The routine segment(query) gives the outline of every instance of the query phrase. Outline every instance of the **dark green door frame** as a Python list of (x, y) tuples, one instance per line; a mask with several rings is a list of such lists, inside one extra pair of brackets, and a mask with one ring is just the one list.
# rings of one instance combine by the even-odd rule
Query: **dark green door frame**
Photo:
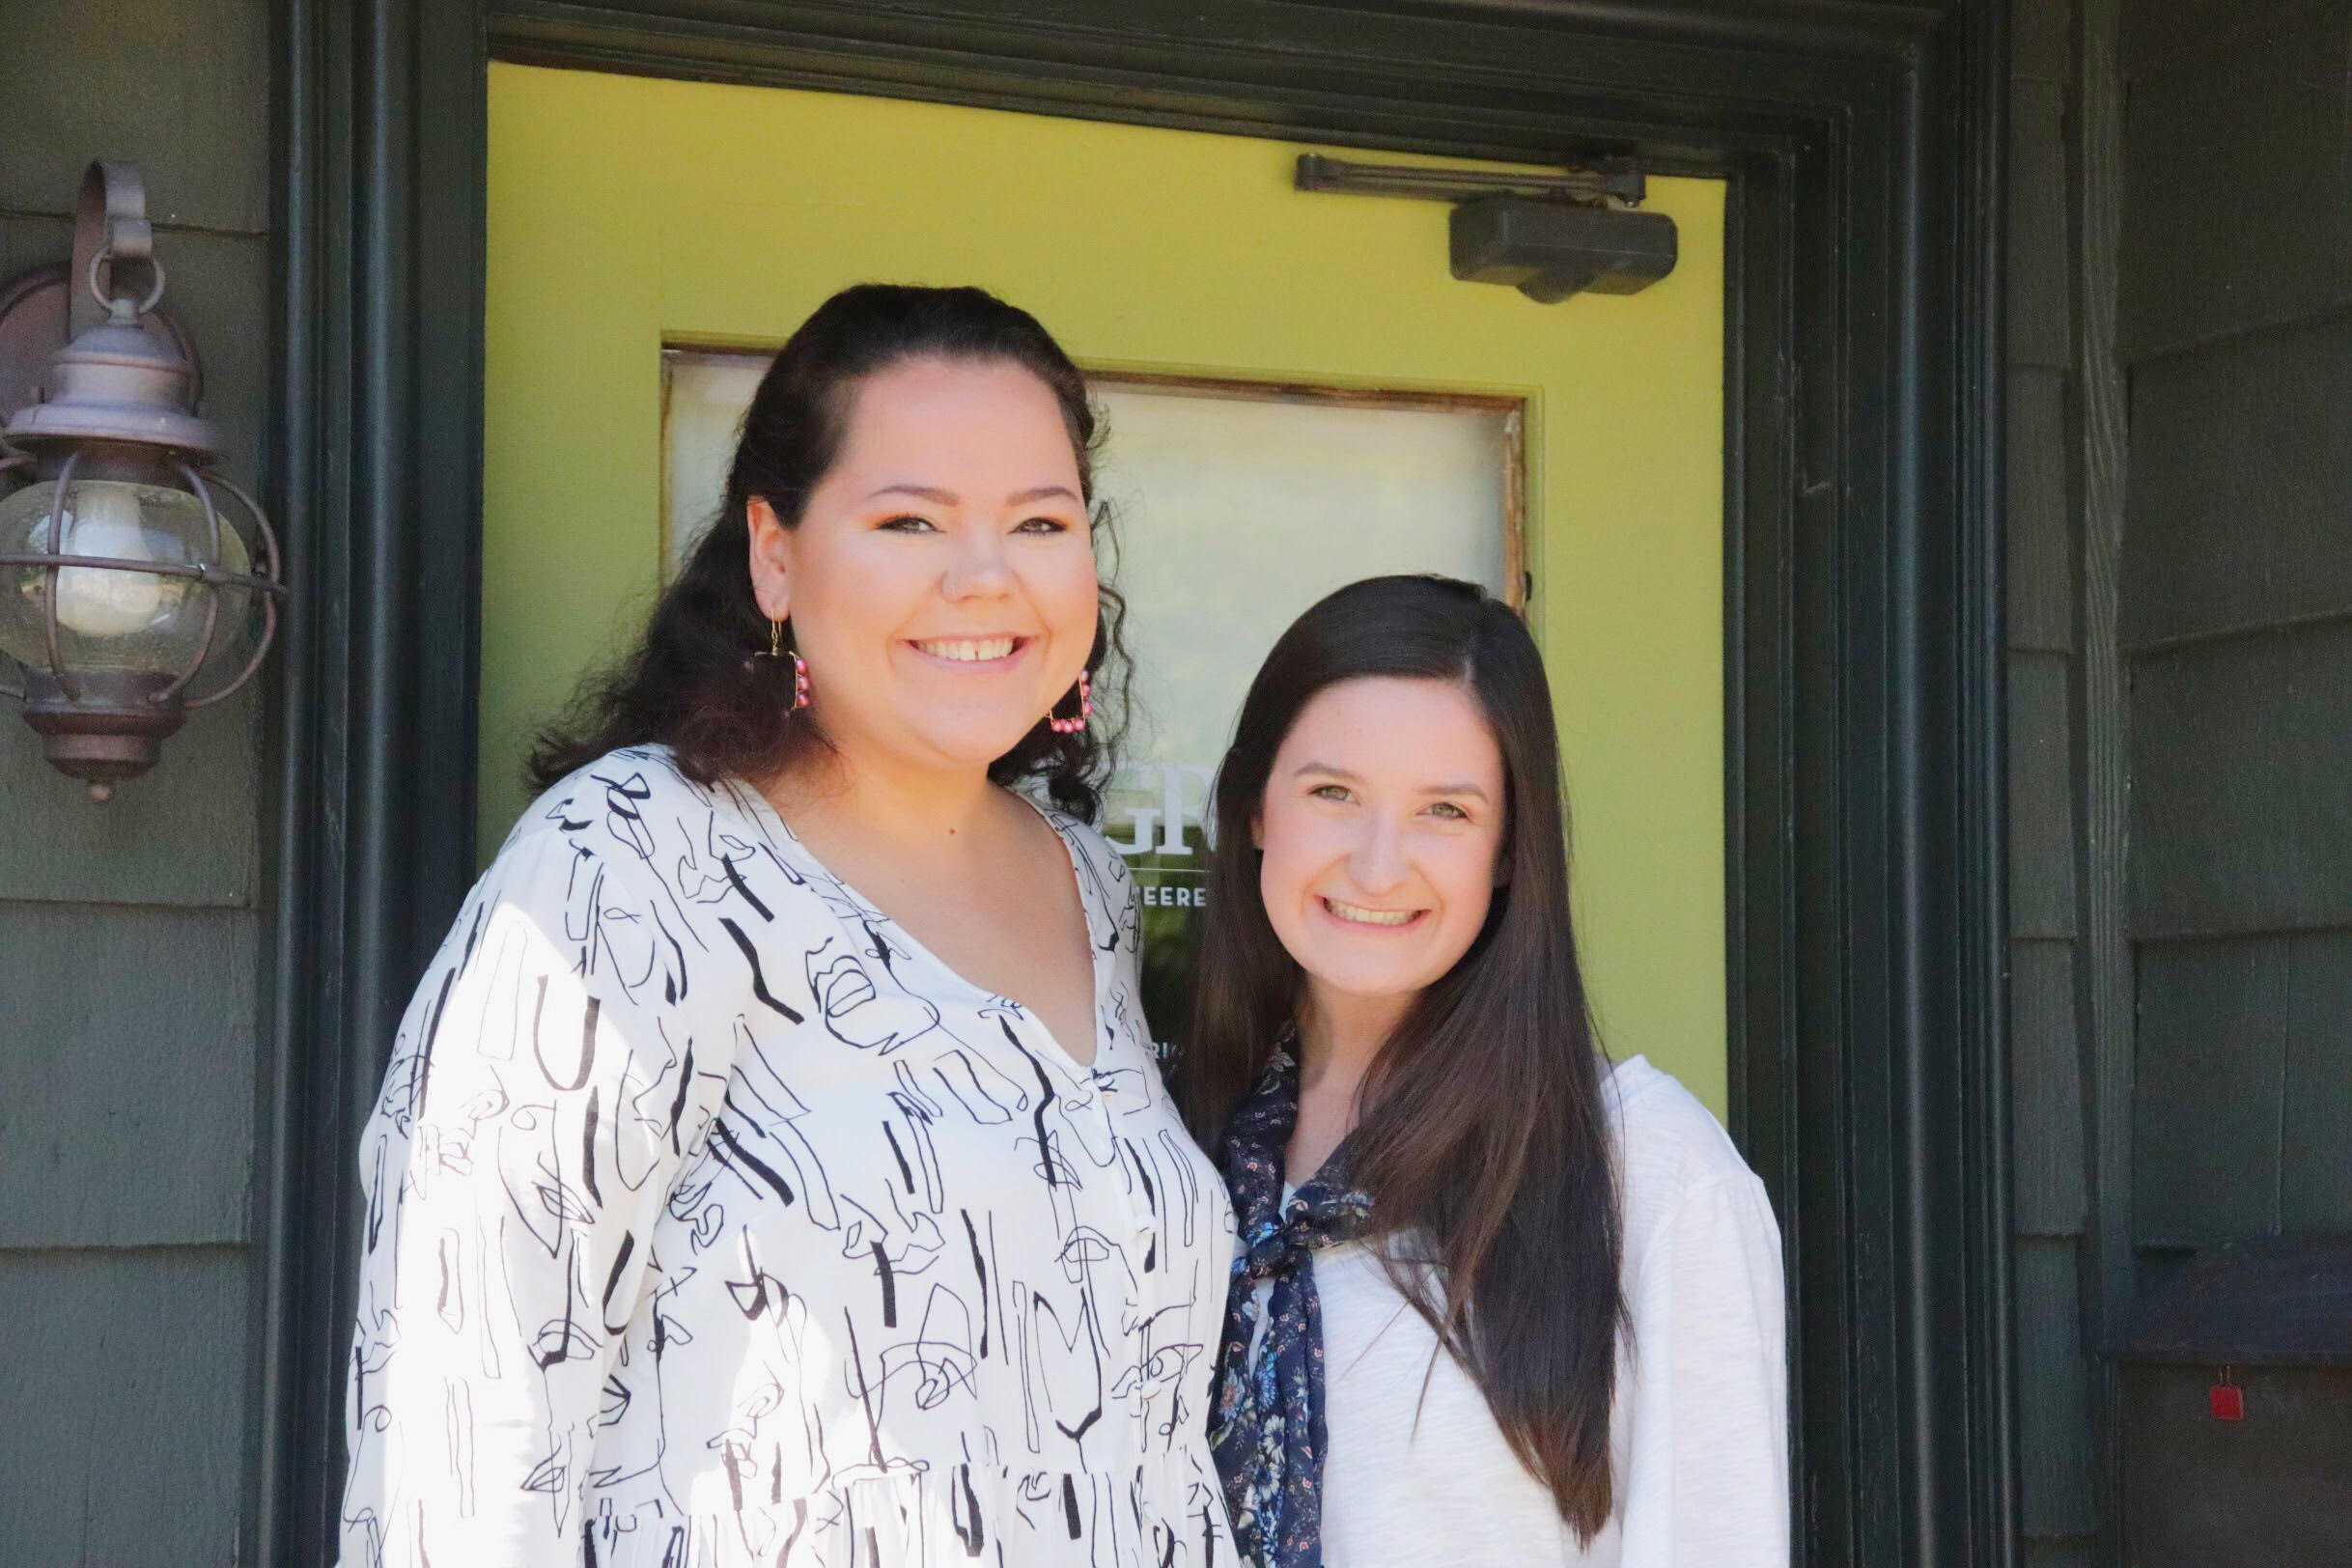
[(352, 1150), (407, 993), (470, 882), (480, 530), (485, 70), (490, 59), (867, 93), (1377, 148), (1546, 161), (1603, 149), (1729, 181), (1726, 429), (1729, 964), (1734, 1129), (1773, 1192), (1789, 1245), (1799, 1547), (1806, 1564), (1978, 1568), (2014, 1561), (2015, 1487), (2007, 1266), (1998, 410), (2005, 15), (1999, 2), (1900, 5), (1831, 0), (281, 0), (278, 70), (283, 402), (276, 420), (276, 495), (297, 591), (277, 670), (281, 746), (273, 1143), (264, 1165), (271, 1240), (257, 1519), (267, 1563), (328, 1561), (340, 1485), (339, 1402), (360, 1215)]

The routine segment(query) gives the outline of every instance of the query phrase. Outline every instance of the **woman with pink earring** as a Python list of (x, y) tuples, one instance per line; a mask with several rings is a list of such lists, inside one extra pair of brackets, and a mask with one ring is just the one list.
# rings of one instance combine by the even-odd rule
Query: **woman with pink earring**
[(979, 291), (861, 286), (827, 300), (779, 352), (748, 409), (719, 517), (654, 610), (642, 642), (535, 755), (539, 797), (476, 888), (411, 1003), (361, 1155), (371, 1201), (349, 1396), (346, 1564), (581, 1565), (1206, 1564), (1234, 1551), (1203, 1423), (1235, 1229), (1223, 1188), (1169, 1104), (1141, 1023), (1134, 892), (1124, 862), (1092, 827), (1110, 754), (1093, 700), (1119, 692), (1118, 597), (1097, 579), (1091, 486), (1095, 421), (1080, 374), (1034, 319)]

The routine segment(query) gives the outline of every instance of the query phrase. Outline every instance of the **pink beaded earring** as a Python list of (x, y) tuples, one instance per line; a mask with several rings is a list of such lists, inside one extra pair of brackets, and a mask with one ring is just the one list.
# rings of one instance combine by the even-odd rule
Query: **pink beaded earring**
[[(791, 708), (797, 712), (810, 706), (810, 684), (808, 670), (804, 661), (796, 650), (790, 653), (795, 682), (795, 699)], [(770, 617), (770, 648), (763, 654), (754, 656), (780, 661), (787, 655), (782, 645), (782, 622)]]
[(1091, 689), (1089, 673), (1081, 668), (1077, 685), (1079, 712), (1074, 717), (1060, 717), (1050, 712), (1048, 718), (1049, 729), (1053, 733), (1061, 735), (1077, 735), (1086, 728), (1091, 716)]

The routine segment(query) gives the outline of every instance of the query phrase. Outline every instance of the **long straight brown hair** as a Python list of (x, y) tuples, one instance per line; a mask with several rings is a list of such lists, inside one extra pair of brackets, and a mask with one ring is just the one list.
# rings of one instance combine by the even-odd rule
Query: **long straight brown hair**
[(1551, 694), (1539, 655), (1520, 618), (1475, 585), (1430, 575), (1361, 580), (1320, 601), (1283, 633), (1251, 686), (1217, 779), (1208, 905), (1189, 1035), (1173, 1069), (1177, 1097), (1197, 1138), (1213, 1149), (1228, 1117), (1256, 1082), (1302, 1000), (1302, 977), (1264, 912), (1252, 829), (1278, 749), (1306, 704), (1331, 685), (1370, 677), (1456, 683), (1478, 704), (1499, 748), (1506, 784), (1503, 881), (1480, 933), (1455, 967), (1417, 995), (1369, 1070), (1346, 1149), (1351, 1179), (1371, 1196), (1373, 1232), (1389, 1276), (1475, 1382), (1515, 1455), (1554, 1495), (1562, 1519), (1588, 1544), (1612, 1512), (1609, 1429), (1622, 1308), (1617, 1178), (1569, 907), (1565, 810)]

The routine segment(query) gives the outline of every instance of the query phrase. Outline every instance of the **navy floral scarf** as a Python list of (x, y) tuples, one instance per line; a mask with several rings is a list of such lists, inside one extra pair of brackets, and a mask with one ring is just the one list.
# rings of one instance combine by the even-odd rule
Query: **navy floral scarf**
[[(1321, 1485), (1326, 1443), (1324, 1344), (1311, 1253), (1360, 1235), (1369, 1218), (1369, 1199), (1346, 1181), (1344, 1143), (1286, 1205), (1282, 1196), (1285, 1150), (1298, 1114), (1299, 1069), (1288, 1032), (1253, 1092), (1234, 1112), (1219, 1142), (1219, 1160), (1239, 1219), (1242, 1250), (1233, 1265), (1210, 1430), (1212, 1451), (1223, 1483), (1237, 1541), (1246, 1558), (1264, 1568), (1319, 1568), (1321, 1564)], [(1250, 1355), (1260, 1314), (1257, 1286), (1270, 1280), (1264, 1337)]]

